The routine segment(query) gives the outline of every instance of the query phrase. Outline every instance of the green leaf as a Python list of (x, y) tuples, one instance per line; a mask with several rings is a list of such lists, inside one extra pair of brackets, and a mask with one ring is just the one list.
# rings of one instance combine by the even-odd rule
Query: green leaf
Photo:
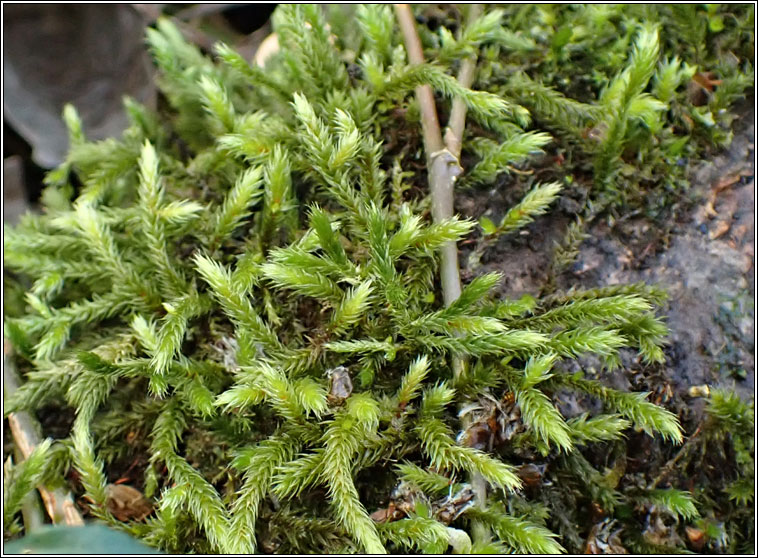
[(559, 51), (567, 44), (569, 43), (573, 35), (572, 27), (564, 26), (557, 31), (553, 36), (551, 43), (551, 46), (554, 50)]
[(722, 31), (725, 27), (724, 21), (723, 17), (719, 15), (716, 15), (708, 18), (708, 26), (710, 31), (716, 33)]
[(161, 554), (158, 550), (152, 548), (122, 532), (111, 529), (101, 525), (91, 524), (80, 527), (56, 526), (42, 528), (18, 540), (4, 543), (4, 551), (9, 554), (115, 554), (119, 555), (132, 554)]
[(696, 507), (696, 503), (691, 493), (684, 491), (673, 489), (658, 489), (649, 491), (647, 496), (652, 503), (667, 510), (672, 513), (680, 516), (686, 520), (691, 520), (700, 517), (700, 513)]
[(479, 219), (479, 223), (485, 235), (489, 235), (494, 234), (497, 230), (496, 226), (492, 220), (486, 217), (482, 217)]

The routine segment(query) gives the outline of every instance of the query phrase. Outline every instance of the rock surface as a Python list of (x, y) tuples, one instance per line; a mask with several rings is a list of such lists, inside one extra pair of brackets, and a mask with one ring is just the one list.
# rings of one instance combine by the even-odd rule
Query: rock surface
[[(586, 288), (643, 281), (666, 288), (670, 298), (661, 312), (670, 330), (664, 377), (680, 395), (685, 395), (690, 387), (703, 384), (733, 386), (747, 399), (753, 399), (755, 366), (754, 351), (755, 242), (754, 115), (752, 107), (747, 106), (729, 147), (711, 160), (699, 162), (691, 171), (689, 196), (697, 201), (675, 224), (666, 246), (661, 246), (651, 221), (638, 217), (618, 222), (612, 230), (604, 221), (596, 220), (588, 230), (575, 265), (561, 279), (560, 288)], [(484, 255), (477, 273), (495, 271), (503, 272), (502, 295), (513, 299), (525, 293), (536, 295), (547, 277), (546, 256), (564, 233), (570, 220), (565, 213), (555, 210), (521, 231), (521, 235), (502, 239)], [(491, 211), (498, 217), (518, 200), (518, 195), (499, 187), (491, 190), (465, 193), (457, 200), (457, 210), (467, 216), (476, 218)], [(461, 246), (461, 264), (464, 281), (471, 279), (466, 260), (471, 246)], [(627, 380), (616, 373), (608, 382), (629, 389)], [(625, 366), (633, 362), (624, 358)]]

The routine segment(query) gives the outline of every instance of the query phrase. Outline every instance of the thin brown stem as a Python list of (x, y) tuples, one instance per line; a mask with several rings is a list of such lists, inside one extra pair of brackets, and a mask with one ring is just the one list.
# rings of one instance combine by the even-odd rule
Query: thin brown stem
[[(453, 189), (454, 183), (461, 170), (456, 156), (444, 147), (436, 110), (433, 92), (429, 84), (416, 87), (416, 96), (421, 112), (421, 118), (432, 203), (432, 215), (436, 223), (453, 217)], [(456, 244), (450, 241), (441, 248), (441, 281), (444, 303), (450, 306), (460, 295), (461, 287)], [(424, 60), (421, 44), (410, 7), (406, 4), (395, 4), (395, 9), (408, 54), (409, 62), (414, 65), (423, 64)]]
[(703, 422), (701, 421), (693, 433), (681, 448), (676, 455), (663, 466), (659, 474), (648, 487), (649, 491), (655, 489), (673, 470), (675, 466), (685, 455), (689, 454), (694, 446), (694, 442), (702, 431), (703, 426)]
[[(430, 85), (416, 87), (416, 96), (420, 109), (432, 204), (432, 213), (435, 223), (451, 218), (454, 212), (454, 183), (462, 171), (458, 160), (461, 150), (466, 111), (465, 104), (458, 98), (454, 99), (449, 125), (446, 134), (446, 144), (443, 144), (433, 93)], [(448, 242), (441, 249), (441, 260), (440, 277), (445, 305), (450, 306), (461, 295), (461, 286), (457, 247), (454, 242)], [(410, 7), (406, 4), (394, 4), (410, 63), (415, 65), (424, 63), (423, 51)], [(476, 58), (472, 57), (462, 63), (458, 81), (465, 87), (470, 87), (474, 78)], [(479, 506), (485, 507), (487, 491), (485, 479), (479, 473), (471, 476), (471, 483)], [(489, 538), (488, 528), (481, 524), (475, 524), (473, 534), (476, 542), (486, 542)], [(464, 357), (454, 357), (452, 364), (456, 379), (465, 373), (467, 363)], [(481, 6), (474, 5), (469, 13), (469, 21), (481, 14)], [(464, 421), (463, 428), (470, 426)]]
[[(452, 107), (447, 129), (445, 135), (445, 143), (448, 149), (456, 158), (460, 157), (467, 110), (465, 102), (457, 96), (453, 101)], [(458, 81), (460, 85), (466, 88), (470, 88), (473, 84), (476, 70), (477, 57), (475, 55), (463, 61), (459, 70)], [(473, 4), (469, 6), (468, 21), (471, 22), (480, 16), (482, 12), (482, 8), (481, 4)]]
[[(467, 108), (465, 103), (459, 96), (453, 100), (450, 116), (445, 134), (445, 143), (448, 150), (458, 160), (461, 153)], [(458, 76), (458, 81), (464, 88), (469, 88), (473, 85), (476, 69), (477, 57), (474, 55), (462, 61)], [(477, 474), (471, 477), (472, 488), (475, 494), (477, 505), (482, 509), (486, 507), (487, 491), (487, 483), (481, 475)], [(482, 523), (474, 522), (472, 535), (475, 541), (484, 542), (490, 539), (488, 529)], [(467, 20), (470, 23), (480, 16), (482, 12), (482, 5), (473, 3), (469, 8)], [(453, 364), (457, 375), (463, 374), (467, 363), (461, 359)], [(467, 429), (469, 419), (462, 425)], [(458, 258), (456, 249), (455, 259), (457, 267)]]
[[(81, 516), (75, 506), (71, 493), (60, 488), (49, 490), (41, 484), (38, 488), (47, 512), (54, 523), (62, 522), (70, 526), (83, 525), (84, 523)], [(38, 422), (29, 413), (21, 412), (10, 413), (7, 417), (15, 445), (23, 459), (27, 459), (41, 441), (38, 433), (40, 429)], [(9, 345), (6, 340), (4, 344), (3, 382), (5, 397), (12, 395), (18, 388), (19, 383), (16, 374), (9, 352)]]
[[(430, 85), (420, 85), (415, 89), (416, 97), (420, 107), (422, 127), (427, 158), (429, 160), (433, 154), (443, 149), (442, 136), (436, 110), (436, 106), (432, 89)], [(414, 17), (408, 4), (394, 4), (396, 14), (403, 37), (410, 64), (417, 65), (424, 63), (423, 51), (419, 35), (416, 30)]]

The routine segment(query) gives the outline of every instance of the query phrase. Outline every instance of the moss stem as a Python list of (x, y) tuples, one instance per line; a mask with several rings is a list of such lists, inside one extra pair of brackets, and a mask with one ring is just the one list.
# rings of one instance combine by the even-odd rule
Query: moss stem
[[(461, 98), (454, 98), (450, 119), (443, 144), (433, 93), (430, 85), (420, 85), (415, 90), (420, 109), (432, 204), (432, 214), (435, 222), (440, 222), (452, 217), (454, 212), (454, 183), (462, 171), (458, 159), (460, 155), (467, 108)], [(454, 242), (447, 242), (441, 249), (441, 261), (440, 278), (445, 306), (450, 306), (461, 295), (461, 286), (457, 247)], [(406, 4), (394, 4), (395, 11), (405, 44), (409, 62), (415, 65), (424, 63), (423, 50), (410, 7)], [(458, 80), (464, 87), (470, 87), (473, 82), (477, 58), (473, 55), (461, 64)], [(474, 474), (470, 479), (480, 508), (486, 507), (486, 482), (480, 474)], [(483, 524), (476, 524), (473, 533), (476, 542), (483, 543), (489, 539), (489, 531)], [(459, 378), (466, 371), (467, 361), (461, 357), (455, 357), (452, 363), (455, 377)], [(471, 5), (468, 20), (474, 20), (481, 12), (481, 5)], [(462, 425), (465, 430), (469, 425), (465, 419)]]

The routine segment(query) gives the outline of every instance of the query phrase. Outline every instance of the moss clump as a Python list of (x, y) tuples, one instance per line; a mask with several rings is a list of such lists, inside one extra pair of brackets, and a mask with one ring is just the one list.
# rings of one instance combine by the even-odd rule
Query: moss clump
[[(336, 14), (329, 26), (319, 6), (279, 6), (273, 20), (281, 48), (263, 69), (250, 65), (224, 44), (205, 57), (165, 19), (147, 33), (167, 108), (157, 114), (127, 100), (131, 125), (120, 140), (88, 143), (73, 107), (65, 111), (72, 147), (64, 164), (48, 175), (44, 215), (27, 215), (17, 228), (5, 228), (5, 264), (27, 288), (24, 312), (5, 321), (26, 383), (6, 402), (5, 413), (36, 409), (51, 402), (74, 409), (76, 417), (47, 474), (50, 480), (73, 467), (92, 515), (169, 552), (376, 552), (393, 551), (558, 552), (575, 544), (560, 526), (564, 503), (530, 496), (531, 470), (554, 469), (577, 480), (601, 478), (581, 450), (594, 444), (620, 440), (630, 427), (673, 443), (683, 441), (677, 418), (641, 393), (626, 393), (565, 370), (569, 362), (583, 355), (597, 355), (608, 369), (620, 365), (620, 350), (633, 349), (647, 362), (662, 362), (666, 328), (654, 312), (665, 296), (647, 285), (616, 286), (515, 300), (495, 295), (498, 273), (471, 279), (451, 306), (440, 304), (437, 249), (470, 236), (475, 223), (456, 217), (431, 223), (414, 87), (430, 83), (443, 100), (463, 99), (473, 123), (464, 137), (465, 183), (491, 182), (547, 144), (551, 137), (531, 123), (542, 107), (575, 132), (588, 122), (607, 123), (608, 136), (593, 156), (601, 193), (613, 190), (632, 121), (650, 126), (670, 101), (645, 92), (659, 67), (660, 39), (654, 24), (629, 25), (628, 44), (600, 103), (578, 103), (503, 65), (506, 52), (528, 57), (546, 45), (540, 36), (505, 28), (503, 11), (493, 9), (461, 27), (456, 16), (434, 32), (421, 26), (431, 62), (409, 66), (389, 7), (358, 7), (355, 30)], [(155, 513), (143, 523), (118, 521), (108, 507), (109, 488), (126, 457), (136, 457), (137, 487), (155, 502)], [(488, 233), (512, 233), (547, 211), (566, 183), (540, 183)], [(459, 57), (481, 52), (480, 88), (465, 89), (451, 75)], [(566, 392), (580, 393), (600, 403), (592, 416), (565, 417), (556, 405)], [(644, 495), (677, 512), (690, 510), (690, 495)], [(489, 487), (486, 499), (477, 497), (465, 481), (468, 474), (484, 479)], [(613, 485), (598, 483), (592, 497), (613, 504)], [(463, 356), (468, 365), (454, 373), (453, 362)], [(558, 37), (552, 37), (550, 52), (560, 52)]]

